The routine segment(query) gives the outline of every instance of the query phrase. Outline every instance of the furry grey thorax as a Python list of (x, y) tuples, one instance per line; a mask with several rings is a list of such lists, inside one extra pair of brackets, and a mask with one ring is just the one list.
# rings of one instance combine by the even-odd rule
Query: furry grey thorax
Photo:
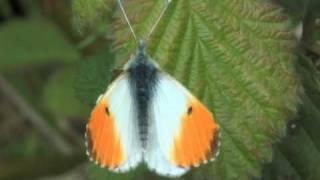
[(157, 83), (159, 70), (154, 62), (146, 55), (145, 50), (145, 46), (143, 41), (140, 40), (138, 50), (135, 56), (130, 61), (128, 66), (126, 70), (129, 75), (130, 86), (132, 95), (133, 95), (135, 107), (135, 111), (137, 112), (136, 116), (138, 124), (139, 132), (139, 137), (143, 147), (145, 148), (147, 141), (150, 117), (150, 111), (149, 107), (151, 107), (150, 103), (152, 98), (154, 94), (155, 87)]

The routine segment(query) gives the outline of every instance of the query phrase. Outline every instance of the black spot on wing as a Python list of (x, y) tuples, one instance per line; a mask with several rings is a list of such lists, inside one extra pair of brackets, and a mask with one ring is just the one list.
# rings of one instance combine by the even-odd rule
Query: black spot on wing
[(193, 111), (193, 109), (191, 105), (188, 109), (187, 113), (189, 114), (187, 115), (191, 115)]
[(108, 116), (110, 116), (110, 112), (108, 107), (107, 108), (106, 106), (105, 111)]

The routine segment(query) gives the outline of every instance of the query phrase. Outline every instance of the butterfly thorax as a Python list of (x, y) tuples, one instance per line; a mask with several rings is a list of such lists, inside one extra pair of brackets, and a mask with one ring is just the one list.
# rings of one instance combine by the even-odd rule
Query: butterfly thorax
[(150, 116), (150, 112), (149, 108), (150, 106), (151, 100), (154, 94), (154, 89), (156, 85), (157, 81), (158, 70), (157, 66), (153, 63), (145, 53), (144, 48), (144, 44), (140, 43), (137, 54), (133, 58), (127, 70), (129, 74), (129, 78), (131, 91), (132, 95), (133, 95), (136, 106), (134, 107), (137, 113), (136, 116), (138, 126), (139, 134), (140, 139), (143, 147), (145, 148), (147, 140), (148, 134)]

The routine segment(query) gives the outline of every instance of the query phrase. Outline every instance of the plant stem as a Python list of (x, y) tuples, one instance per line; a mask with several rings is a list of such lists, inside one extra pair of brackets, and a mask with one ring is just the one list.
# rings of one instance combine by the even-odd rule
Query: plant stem
[(1, 92), (17, 107), (21, 114), (23, 114), (30, 123), (47, 139), (52, 142), (52, 144), (56, 149), (58, 152), (64, 155), (70, 155), (72, 151), (72, 146), (66, 141), (64, 139), (58, 132), (51, 128), (46, 123), (47, 121), (40, 114), (35, 111), (32, 107), (16, 90), (1, 74), (0, 77), (0, 92)]

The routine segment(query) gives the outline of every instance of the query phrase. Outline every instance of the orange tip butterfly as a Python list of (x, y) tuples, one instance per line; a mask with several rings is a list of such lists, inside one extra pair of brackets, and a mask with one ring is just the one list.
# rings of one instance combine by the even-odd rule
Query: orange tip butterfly
[[(87, 153), (92, 161), (114, 172), (126, 172), (136, 167), (142, 162), (146, 163), (149, 169), (160, 175), (172, 177), (177, 177), (184, 174), (193, 167), (195, 167), (214, 159), (219, 153), (219, 128), (211, 112), (179, 82), (169, 75), (161, 70), (156, 62), (149, 58), (145, 51), (145, 46), (144, 41), (140, 40), (136, 54), (126, 63), (121, 74), (113, 81), (104, 94), (100, 95), (92, 112), (86, 130), (86, 137)], [(135, 39), (136, 36), (124, 10), (121, 1), (117, 0)], [(171, 0), (167, 0), (167, 4), (163, 10), (159, 18), (151, 30), (148, 36), (152, 33), (168, 6)]]

